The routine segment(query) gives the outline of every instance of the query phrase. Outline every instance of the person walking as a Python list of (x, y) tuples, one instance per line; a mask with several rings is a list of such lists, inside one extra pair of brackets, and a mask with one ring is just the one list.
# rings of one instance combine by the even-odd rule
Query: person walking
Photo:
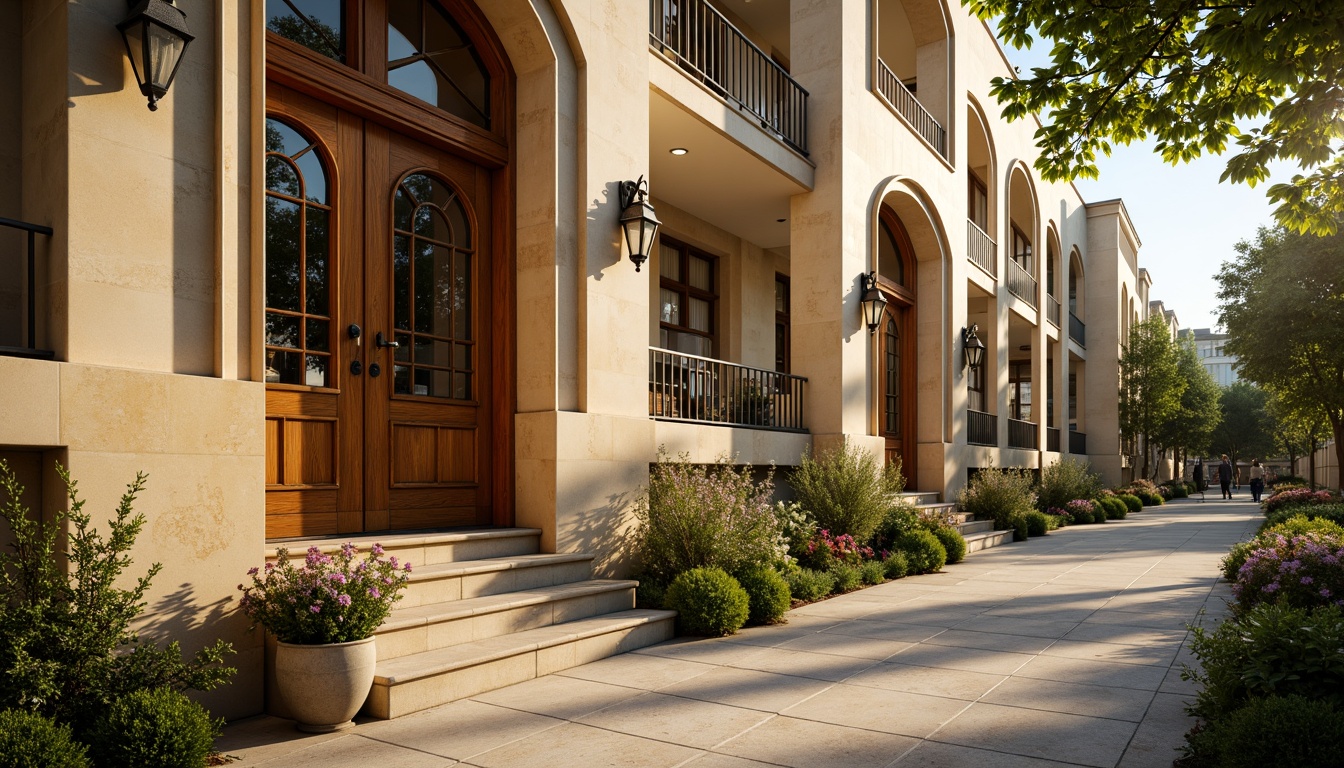
[(1220, 485), (1224, 500), (1229, 500), (1232, 498), (1231, 489), (1231, 485), (1233, 477), (1233, 469), (1229, 461), (1227, 454), (1223, 454), (1217, 470)]
[(1261, 466), (1259, 460), (1253, 458), (1251, 464), (1249, 471), (1249, 480), (1252, 497), (1254, 502), (1259, 503), (1264, 487), (1264, 470)]

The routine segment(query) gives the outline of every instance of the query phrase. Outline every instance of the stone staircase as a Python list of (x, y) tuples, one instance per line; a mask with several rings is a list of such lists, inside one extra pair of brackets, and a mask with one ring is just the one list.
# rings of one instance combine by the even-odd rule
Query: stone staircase
[(937, 512), (941, 518), (951, 517), (955, 519), (956, 526), (966, 541), (968, 554), (985, 549), (1013, 542), (1013, 534), (1012, 530), (995, 531), (993, 520), (975, 521), (973, 515), (957, 511), (955, 503), (940, 501), (941, 494), (937, 492), (905, 492), (903, 496), (921, 510)]
[[(488, 529), (464, 532), (403, 534), (351, 537), (364, 553), (376, 540), (388, 553), (413, 564), (412, 576), (402, 599), (376, 635), (378, 661), (373, 687), (361, 713), (386, 720), (666, 640), (673, 637), (675, 612), (634, 609), (636, 581), (592, 578), (592, 554), (539, 554), (539, 529)], [(311, 544), (334, 553), (347, 538), (285, 542), (291, 559), (301, 559)], [(273, 641), (267, 641), (268, 712), (285, 717), (271, 678)], [(277, 546), (266, 553), (273, 561)]]

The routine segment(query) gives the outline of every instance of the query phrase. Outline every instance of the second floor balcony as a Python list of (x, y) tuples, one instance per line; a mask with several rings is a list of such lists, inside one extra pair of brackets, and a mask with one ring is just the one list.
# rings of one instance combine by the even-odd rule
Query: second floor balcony
[(882, 98), (889, 103), (892, 108), (905, 119), (918, 134), (943, 157), (947, 157), (947, 131), (918, 100), (909, 87), (904, 84), (881, 59), (877, 59), (877, 89)]
[(1038, 284), (1028, 271), (1015, 260), (1007, 260), (1007, 286), (1012, 294), (1027, 302), (1033, 307), (1038, 307)]
[(671, 58), (685, 71), (709, 88), (756, 118), (763, 128), (803, 155), (807, 154), (807, 92), (776, 62), (756, 45), (705, 0), (650, 0), (650, 43), (654, 49)]
[(997, 246), (993, 239), (979, 226), (974, 221), (967, 219), (967, 253), (968, 259), (993, 277), (997, 278)]
[(1069, 325), (1068, 334), (1069, 338), (1077, 343), (1082, 347), (1086, 347), (1085, 334), (1085, 324), (1073, 312), (1069, 312)]

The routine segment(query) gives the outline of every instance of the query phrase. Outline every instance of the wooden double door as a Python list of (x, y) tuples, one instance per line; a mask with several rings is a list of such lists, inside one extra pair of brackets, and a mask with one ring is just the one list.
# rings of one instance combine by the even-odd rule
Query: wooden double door
[(266, 145), (266, 534), (268, 538), (490, 524), (492, 520), (492, 362), (496, 331), (492, 326), (491, 171), (397, 133), (387, 127), (273, 83), (268, 86)]

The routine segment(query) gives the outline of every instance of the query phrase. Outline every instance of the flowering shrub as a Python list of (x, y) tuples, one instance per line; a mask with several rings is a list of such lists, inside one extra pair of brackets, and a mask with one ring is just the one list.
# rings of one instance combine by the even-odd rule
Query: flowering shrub
[[(1084, 499), (1075, 499), (1066, 503), (1065, 508), (1072, 518), (1077, 521), (1086, 523), (1099, 522), (1096, 515), (1096, 506), (1092, 501)], [(1104, 516), (1099, 520), (1104, 522)]]
[(865, 560), (873, 559), (875, 553), (871, 547), (858, 544), (854, 537), (848, 534), (833, 535), (827, 530), (823, 529), (818, 531), (804, 547), (803, 562), (810, 567), (822, 569), (837, 561), (853, 565), (857, 565)]
[(1099, 475), (1091, 472), (1089, 463), (1085, 460), (1065, 459), (1051, 464), (1042, 469), (1037, 494), (1038, 508), (1043, 510), (1052, 507), (1061, 507), (1071, 499), (1095, 499), (1102, 490), (1102, 483)]
[(833, 531), (849, 534), (863, 542), (872, 536), (889, 508), (898, 503), (905, 482), (898, 465), (883, 463), (873, 454), (854, 445), (847, 444), (820, 454), (814, 459), (803, 455), (800, 465), (791, 473), (790, 482), (800, 503), (821, 526)]
[(1025, 514), (1037, 508), (1037, 496), (1032, 487), (1032, 478), (1024, 471), (986, 466), (975, 473), (968, 485), (959, 492), (957, 502), (961, 510), (974, 515), (977, 520), (994, 520), (996, 530), (1016, 529), (1019, 523), (1025, 523)]
[(1336, 536), (1313, 534), (1287, 536), (1280, 534), (1267, 534), (1262, 537), (1262, 546), (1251, 551), (1239, 569), (1232, 588), (1240, 610), (1246, 611), (1260, 604), (1273, 603), (1308, 609), (1320, 606), (1333, 605), (1344, 607), (1344, 540)]
[(1066, 509), (1058, 507), (1051, 507), (1044, 511), (1046, 515), (1055, 520), (1055, 527), (1062, 527), (1074, 523), (1074, 516)]
[(1337, 497), (1328, 491), (1314, 491), (1303, 488), (1280, 491), (1271, 496), (1262, 503), (1263, 512), (1267, 515), (1281, 509), (1292, 506), (1301, 506), (1332, 503), (1340, 501)]
[(247, 587), (240, 584), (242, 609), (248, 617), (284, 642), (296, 644), (322, 644), (354, 641), (370, 637), (387, 617), (409, 578), (411, 563), (399, 563), (395, 555), (383, 559), (384, 549), (376, 543), (364, 559), (356, 561), (357, 547), (347, 542), (336, 555), (325, 555), (316, 547), (309, 547), (302, 568), (296, 568), (283, 547), (277, 551), (277, 563), (266, 563), (264, 569), (252, 568), (248, 572), (253, 584)]

